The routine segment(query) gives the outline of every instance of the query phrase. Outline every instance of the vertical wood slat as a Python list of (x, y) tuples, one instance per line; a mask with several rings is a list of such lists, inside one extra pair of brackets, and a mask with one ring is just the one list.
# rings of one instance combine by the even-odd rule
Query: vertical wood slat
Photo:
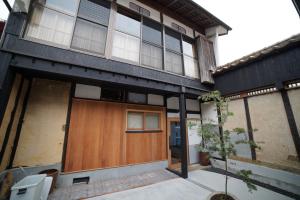
[[(149, 162), (163, 160), (167, 159), (166, 136), (166, 125), (164, 108), (152, 108), (148, 106), (135, 106), (124, 104), (77, 99), (73, 99), (69, 133), (66, 155), (65, 166), (65, 172), (77, 171), (90, 169), (103, 168), (123, 166), (129, 164), (133, 164)], [(153, 110), (161, 112), (161, 125), (162, 131), (153, 133), (125, 133), (126, 124), (126, 109), (134, 109)]]
[(200, 74), (201, 82), (204, 83), (214, 83), (214, 81), (212, 77), (211, 71), (215, 69), (216, 67), (215, 55), (214, 52), (213, 43), (207, 39), (203, 37), (199, 36), (197, 39), (198, 56), (198, 60), (200, 68)]

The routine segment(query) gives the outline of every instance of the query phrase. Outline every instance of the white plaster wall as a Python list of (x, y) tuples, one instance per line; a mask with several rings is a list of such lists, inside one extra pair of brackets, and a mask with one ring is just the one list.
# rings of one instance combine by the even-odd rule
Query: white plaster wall
[(199, 100), (191, 99), (186, 99), (186, 110), (191, 111), (200, 111), (200, 105)]
[(125, 7), (129, 8), (129, 2), (135, 3), (135, 4), (140, 6), (150, 11), (150, 18), (151, 18), (156, 21), (160, 22), (160, 12), (142, 3), (135, 0), (117, 0), (117, 4), (119, 4)]
[(177, 97), (170, 97), (172, 98), (168, 98), (167, 101), (167, 108), (172, 109), (179, 109), (179, 98)]
[(210, 102), (206, 102), (208, 103), (202, 103), (201, 106), (201, 111), (203, 123), (210, 123), (208, 122), (218, 125), (218, 118), (217, 109), (215, 104)]
[(291, 157), (295, 158), (297, 154), (295, 148), (292, 138), (286, 114), (281, 95), (279, 92), (274, 93), (251, 97), (248, 99), (251, 121), (253, 129), (257, 129), (259, 130), (253, 133), (254, 139), (256, 143), (261, 146), (262, 150), (256, 150), (257, 159), (262, 161), (281, 165), (286, 166), (300, 168), (300, 162), (290, 159)]
[(291, 108), (292, 106), (293, 113), (296, 123), (299, 135), (300, 138), (300, 89), (290, 89), (292, 90), (288, 90), (288, 95), (290, 100)]
[[(224, 130), (228, 130), (232, 131), (235, 128), (244, 128), (246, 132), (247, 130), (247, 125), (245, 109), (244, 104), (244, 100), (242, 99), (236, 99), (238, 100), (233, 100), (228, 103), (228, 108), (230, 112), (233, 112), (233, 116), (229, 116), (226, 123), (224, 125)], [(235, 148), (237, 152), (237, 156), (251, 159), (252, 158), (251, 153), (251, 149), (249, 144), (235, 144)], [(243, 140), (249, 140), (249, 137), (247, 132), (238, 134), (232, 132), (231, 136), (231, 140), (234, 144), (236, 141)]]
[(31, 91), (29, 96), (28, 103), (17, 149), (15, 158), (13, 164), (14, 167), (19, 166), (34, 166), (47, 165), (61, 162), (62, 156), (65, 133), (65, 127), (68, 107), (70, 88), (70, 84), (68, 83), (43, 79), (34, 79), (32, 83)]
[(148, 94), (148, 104), (153, 105), (159, 105), (163, 106), (164, 104), (164, 97), (160, 95), (150, 94)]
[(90, 85), (76, 84), (75, 93), (75, 97), (82, 98), (95, 99), (100, 100), (101, 90), (101, 88), (99, 87)]
[(178, 21), (164, 14), (163, 15), (163, 24), (169, 27), (173, 27), (171, 26), (172, 22), (177, 24), (182, 27), (185, 28), (186, 32), (186, 36), (187, 35), (192, 38), (194, 38), (193, 31), (193, 29)]

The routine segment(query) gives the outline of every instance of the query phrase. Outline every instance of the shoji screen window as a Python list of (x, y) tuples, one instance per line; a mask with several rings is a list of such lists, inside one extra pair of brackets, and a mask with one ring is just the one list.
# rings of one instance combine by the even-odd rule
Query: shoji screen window
[(135, 63), (139, 63), (140, 45), (140, 41), (141, 23), (140, 16), (136, 16), (126, 11), (119, 9), (118, 8), (118, 12), (116, 16), (115, 28), (112, 51), (112, 56), (118, 58), (131, 61)]
[(72, 44), (72, 48), (90, 52), (98, 54), (104, 54), (106, 42), (110, 11), (110, 3), (104, 0), (81, 0), (78, 12), (78, 16), (76, 22)]
[(143, 18), (142, 35), (142, 46), (141, 59), (142, 65), (148, 66), (159, 69), (162, 69), (162, 45), (161, 28), (161, 24), (155, 22), (146, 18)]
[(181, 35), (178, 33), (174, 31), (170, 30), (166, 28), (165, 35), (165, 46), (166, 50), (165, 55), (165, 70), (171, 72), (182, 75), (183, 73), (182, 57), (181, 48)]
[(187, 76), (195, 78), (199, 78), (199, 72), (198, 63), (196, 55), (196, 51), (195, 46), (193, 41), (188, 39), (183, 39), (182, 43), (183, 51), (184, 64), (185, 74)]
[(50, 43), (61, 46), (65, 47), (69, 47), (71, 41), (73, 28), (77, 9), (79, 0), (71, 0), (67, 1), (57, 0), (52, 0), (36, 1), (36, 0), (31, 3), (33, 8), (25, 33), (25, 37), (32, 40)]

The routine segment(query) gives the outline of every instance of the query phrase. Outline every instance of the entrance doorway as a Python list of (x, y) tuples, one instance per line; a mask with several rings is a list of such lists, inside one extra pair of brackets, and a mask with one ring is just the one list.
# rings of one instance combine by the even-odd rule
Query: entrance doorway
[(169, 158), (168, 156), (169, 164), (169, 169), (173, 170), (177, 172), (181, 173), (181, 164), (182, 152), (182, 148), (180, 128), (180, 122), (179, 118), (168, 118), (168, 132), (169, 154)]

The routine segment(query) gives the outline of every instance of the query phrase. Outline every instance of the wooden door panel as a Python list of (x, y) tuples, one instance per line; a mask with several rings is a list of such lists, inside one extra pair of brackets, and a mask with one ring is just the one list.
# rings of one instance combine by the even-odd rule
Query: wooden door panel
[[(71, 172), (84, 170), (122, 166), (129, 164), (133, 164), (149, 162), (163, 160), (167, 159), (165, 109), (157, 107), (137, 106), (125, 104), (78, 99), (74, 98), (72, 103), (72, 107), (66, 152), (65, 166), (64, 171)], [(128, 108), (133, 109), (150, 109), (160, 110), (162, 114), (161, 119), (161, 132), (145, 133), (126, 133), (126, 111)]]

